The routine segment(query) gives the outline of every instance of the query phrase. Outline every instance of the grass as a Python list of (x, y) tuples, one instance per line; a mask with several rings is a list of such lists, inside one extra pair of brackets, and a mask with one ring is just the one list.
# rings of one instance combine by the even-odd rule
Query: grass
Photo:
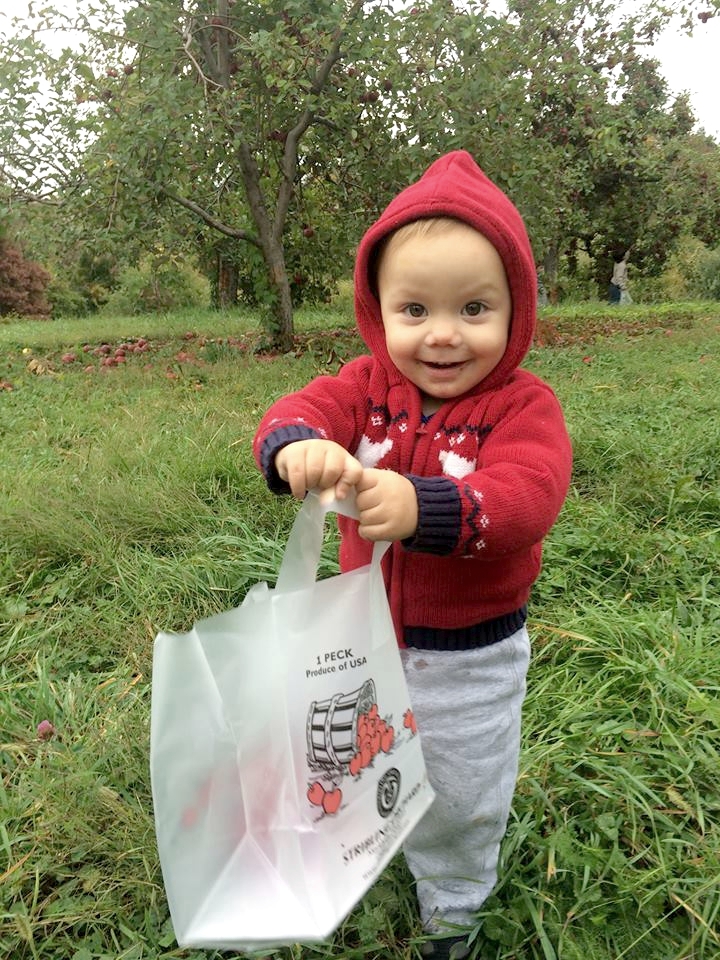
[[(179, 949), (173, 939), (154, 844), (148, 766), (151, 643), (158, 629), (186, 629), (196, 619), (239, 603), (251, 582), (274, 578), (295, 507), (268, 494), (252, 463), (250, 443), (257, 420), (271, 399), (358, 352), (360, 345), (339, 314), (331, 309), (300, 314), (297, 352), (279, 358), (256, 352), (255, 317), (215, 314), (0, 324), (0, 957), (45, 960), (198, 960), (229, 955)], [(544, 570), (534, 592), (530, 623), (534, 644), (521, 771), (498, 887), (477, 920), (477, 947), (491, 960), (710, 960), (720, 955), (720, 707), (720, 601), (717, 588), (720, 543), (720, 309), (706, 303), (667, 308), (546, 308), (528, 366), (553, 384), (564, 405), (576, 452), (573, 489), (546, 546)], [(275, 951), (281, 958), (415, 958), (419, 932), (409, 877), (399, 857), (328, 944)], [(141, 339), (147, 348), (108, 368), (94, 349)], [(43, 741), (35, 730), (42, 719), (52, 721), (56, 735)], [(335, 569), (333, 537), (326, 549), (325, 570)]]

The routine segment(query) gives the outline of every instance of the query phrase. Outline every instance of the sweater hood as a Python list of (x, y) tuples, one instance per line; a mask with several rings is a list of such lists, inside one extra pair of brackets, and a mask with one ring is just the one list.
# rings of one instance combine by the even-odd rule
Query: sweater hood
[(510, 199), (487, 177), (467, 151), (453, 151), (436, 160), (420, 178), (397, 195), (363, 237), (359, 245), (355, 268), (355, 302), (356, 320), (361, 336), (372, 353), (386, 368), (391, 382), (401, 382), (404, 378), (391, 361), (387, 352), (379, 302), (373, 290), (371, 272), (374, 267), (374, 253), (384, 237), (409, 222), (436, 217), (450, 217), (468, 224), (486, 237), (495, 247), (504, 265), (512, 299), (512, 316), (507, 348), (499, 364), (470, 393), (480, 392), (501, 386), (520, 364), (530, 348), (536, 320), (537, 279), (533, 253), (522, 218)]

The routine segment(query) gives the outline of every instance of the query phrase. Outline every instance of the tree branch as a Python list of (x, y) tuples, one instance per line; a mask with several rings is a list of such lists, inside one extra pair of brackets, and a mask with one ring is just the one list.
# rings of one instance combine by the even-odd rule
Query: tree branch
[(160, 192), (170, 200), (188, 210), (197, 216), (207, 225), (226, 236), (248, 242), (261, 249), (261, 244), (255, 235), (246, 230), (231, 227), (212, 215), (197, 203), (174, 193), (165, 187), (160, 187)]
[[(283, 233), (288, 210), (293, 194), (298, 162), (298, 148), (301, 137), (315, 120), (314, 111), (308, 106), (303, 112), (295, 125), (288, 131), (281, 166), (282, 179), (278, 192), (278, 196), (273, 225), (273, 235), (279, 242)], [(349, 26), (364, 6), (364, 0), (355, 0), (349, 11), (344, 25), (338, 27), (326, 56), (317, 69), (310, 88), (310, 96), (317, 96), (326, 86), (333, 67), (342, 56), (341, 45)]]
[[(221, 85), (217, 79), (217, 66), (214, 60), (212, 48), (205, 35), (205, 28), (196, 29), (194, 37), (192, 31), (192, 20), (190, 20), (184, 29), (182, 37), (183, 49), (190, 62), (195, 69), (205, 91), (205, 97), (208, 97), (208, 85), (211, 84), (220, 89)], [(199, 45), (204, 57), (206, 65), (210, 75), (206, 74), (191, 51), (191, 45), (193, 40)]]
[(217, 5), (218, 18), (221, 22), (222, 26), (216, 30), (216, 35), (217, 55), (215, 60), (217, 67), (217, 78), (223, 87), (227, 87), (230, 79), (230, 37), (228, 29), (229, 5), (227, 0), (218, 0)]
[(250, 147), (247, 142), (243, 141), (238, 146), (238, 156), (246, 195), (252, 216), (260, 234), (260, 238), (257, 242), (258, 246), (267, 251), (275, 238), (272, 232), (270, 220), (260, 184), (260, 174), (256, 160)]

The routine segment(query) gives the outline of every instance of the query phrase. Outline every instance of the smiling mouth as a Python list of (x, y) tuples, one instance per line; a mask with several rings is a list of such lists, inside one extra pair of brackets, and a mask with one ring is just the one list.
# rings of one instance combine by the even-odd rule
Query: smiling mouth
[(465, 361), (461, 361), (447, 362), (443, 363), (439, 362), (423, 361), (424, 365), (433, 369), (443, 370), (447, 369), (451, 369), (457, 367), (462, 366)]

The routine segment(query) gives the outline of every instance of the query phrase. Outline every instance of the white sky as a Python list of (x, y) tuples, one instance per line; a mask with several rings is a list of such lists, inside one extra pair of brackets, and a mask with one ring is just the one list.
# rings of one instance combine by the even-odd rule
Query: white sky
[[(661, 63), (661, 70), (674, 94), (687, 90), (690, 94), (691, 103), (700, 125), (720, 142), (720, 94), (718, 90), (718, 59), (720, 55), (720, 13), (703, 24), (697, 20), (693, 35), (688, 37), (675, 26), (665, 31), (652, 52)], [(12, 17), (22, 15), (27, 9), (27, 0), (0, 0), (0, 31), (4, 30)], [(56, 0), (55, 4), (50, 4), (74, 9), (74, 0)], [(43, 2), (37, 2), (36, 6), (41, 7)]]
[(666, 30), (654, 47), (653, 54), (661, 63), (661, 71), (674, 94), (689, 90), (692, 107), (702, 127), (720, 142), (720, 100), (718, 59), (720, 55), (720, 13), (703, 24), (698, 21), (690, 38), (675, 29)]

